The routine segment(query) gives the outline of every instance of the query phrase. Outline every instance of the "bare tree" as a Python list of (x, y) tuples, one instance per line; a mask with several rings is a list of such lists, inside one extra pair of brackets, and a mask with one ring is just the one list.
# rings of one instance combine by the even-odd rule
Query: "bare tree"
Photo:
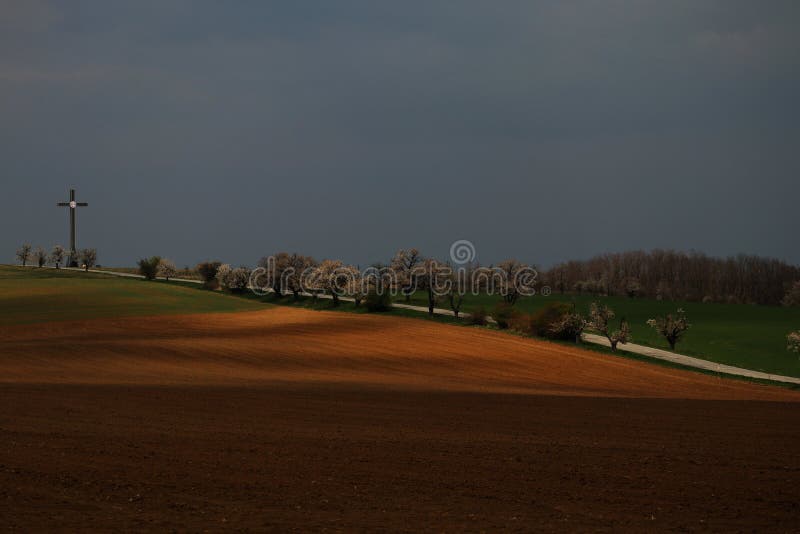
[(630, 277), (625, 280), (624, 285), (626, 295), (630, 298), (634, 298), (640, 295), (642, 291), (642, 287), (640, 282), (638, 278), (634, 277)]
[(508, 259), (498, 264), (497, 267), (503, 274), (504, 284), (502, 295), (506, 303), (510, 305), (514, 305), (520, 296), (529, 292), (536, 280), (536, 271), (530, 266), (515, 259)]
[(16, 257), (22, 264), (22, 266), (26, 266), (28, 261), (31, 257), (32, 247), (29, 243), (24, 243), (16, 252)]
[(50, 254), (49, 261), (55, 265), (56, 269), (60, 269), (60, 264), (64, 261), (65, 249), (61, 245), (55, 244)]
[(47, 254), (45, 250), (40, 246), (34, 250), (32, 256), (33, 260), (37, 263), (38, 267), (42, 267), (46, 264), (47, 260)]
[(414, 285), (420, 289), (425, 291), (427, 295), (429, 314), (433, 316), (438, 296), (444, 293), (444, 284), (452, 269), (432, 259), (425, 259), (413, 269), (410, 275), (414, 281)]
[(626, 344), (631, 340), (629, 324), (625, 319), (621, 319), (619, 329), (611, 331), (610, 322), (615, 317), (615, 313), (607, 306), (603, 304), (591, 303), (588, 327), (598, 332), (607, 338), (611, 346), (612, 351), (616, 351), (618, 343)]
[(85, 271), (87, 271), (95, 265), (97, 257), (97, 252), (95, 248), (85, 248), (79, 251), (79, 257)]
[(668, 341), (671, 350), (675, 351), (675, 345), (682, 337), (691, 325), (687, 321), (684, 310), (679, 308), (676, 315), (669, 314), (662, 316), (647, 320), (647, 324), (653, 328)]
[(157, 271), (158, 275), (168, 280), (176, 275), (177, 271), (176, 266), (172, 260), (161, 258), (158, 264)]
[(470, 265), (466, 265), (459, 269), (452, 270), (446, 275), (449, 283), (446, 288), (446, 297), (455, 317), (458, 319), (466, 293), (470, 290), (472, 281), (472, 269)]
[(390, 266), (395, 272), (399, 284), (406, 301), (409, 302), (413, 293), (416, 288), (416, 282), (414, 274), (418, 266), (422, 264), (423, 258), (417, 248), (412, 248), (408, 249), (399, 249), (391, 261)]

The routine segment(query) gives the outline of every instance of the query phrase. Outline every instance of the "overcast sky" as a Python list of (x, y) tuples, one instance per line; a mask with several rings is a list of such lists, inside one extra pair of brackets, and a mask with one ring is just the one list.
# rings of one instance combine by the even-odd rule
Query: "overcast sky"
[(361, 264), (388, 259), (396, 248), (415, 246), (430, 256), (446, 257), (452, 240), (469, 239), (485, 264), (511, 257), (543, 265), (602, 252), (657, 248), (698, 249), (714, 255), (757, 253), (800, 263), (800, 1), (716, 1), (421, 1), (217, 2), (141, 1), (56, 2), (0, 0), (0, 169), (3, 191), (0, 261), (10, 261), (22, 240), (43, 245), (68, 244), (68, 210), (55, 207), (73, 185), (89, 207), (78, 210), (78, 246), (96, 246), (101, 265), (132, 265), (139, 257), (160, 254), (184, 265), (210, 258), (253, 265), (259, 257), (284, 249)]

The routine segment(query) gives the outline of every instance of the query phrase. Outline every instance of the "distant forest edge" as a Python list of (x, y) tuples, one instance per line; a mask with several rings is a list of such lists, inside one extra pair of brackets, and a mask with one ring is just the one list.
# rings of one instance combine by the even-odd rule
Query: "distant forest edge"
[(550, 286), (554, 293), (581, 293), (599, 295), (621, 295), (669, 300), (774, 305), (784, 304), (793, 305), (800, 282), (800, 268), (780, 260), (752, 255), (740, 255), (723, 259), (708, 256), (699, 252), (684, 252), (658, 249), (650, 251), (636, 251), (602, 254), (587, 260), (575, 260), (561, 263), (541, 273), (543, 283)]
[[(700, 252), (656, 249), (649, 251), (632, 251), (602, 254), (586, 260), (573, 260), (557, 264), (549, 269), (538, 271), (539, 288), (549, 287), (552, 293), (640, 297), (674, 301), (800, 306), (800, 267), (777, 259), (743, 254), (726, 258), (712, 257)], [(176, 268), (174, 262), (158, 256), (138, 261), (139, 268), (106, 268), (114, 271), (144, 274), (148, 278), (155, 277), (205, 279), (199, 268), (204, 265), (221, 266), (221, 262), (204, 262), (195, 267)], [(328, 259), (320, 263), (310, 256), (281, 252), (260, 260), (258, 265), (265, 266), (268, 258), (274, 258), (280, 269), (290, 267), (298, 273), (315, 266), (326, 272), (344, 266), (341, 261)], [(372, 267), (391, 267), (405, 283), (414, 278), (413, 269), (438, 260), (426, 258), (416, 249), (399, 249), (388, 264), (376, 263)], [(57, 244), (49, 254), (41, 247), (34, 248), (26, 242), (16, 253), (17, 259), (24, 266), (30, 261), (40, 266), (50, 264), (58, 267), (65, 259), (65, 249)], [(511, 281), (514, 273), (528, 266), (510, 258), (494, 267), (503, 271)], [(96, 264), (97, 254), (96, 249), (82, 249), (77, 255), (86, 270)], [(462, 265), (475, 270), (480, 265), (471, 259)], [(354, 266), (347, 266), (351, 270), (359, 270)], [(146, 273), (142, 267), (149, 267)]]

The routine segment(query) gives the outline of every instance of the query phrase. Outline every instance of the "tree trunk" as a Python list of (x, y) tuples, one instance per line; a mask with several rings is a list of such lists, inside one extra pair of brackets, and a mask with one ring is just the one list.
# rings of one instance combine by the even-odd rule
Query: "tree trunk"
[(611, 341), (611, 348), (612, 352), (615, 352), (617, 348), (618, 341), (614, 340), (615, 341)]
[(433, 291), (432, 289), (428, 289), (429, 311), (429, 315), (434, 315), (435, 300), (434, 298)]
[(333, 304), (334, 307), (338, 307), (339, 305), (339, 298), (337, 294), (337, 293), (332, 291), (331, 294), (332, 294)]

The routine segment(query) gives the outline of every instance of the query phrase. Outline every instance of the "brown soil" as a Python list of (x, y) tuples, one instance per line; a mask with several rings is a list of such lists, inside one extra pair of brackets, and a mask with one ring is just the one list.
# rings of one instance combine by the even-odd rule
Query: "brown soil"
[(0, 328), (0, 524), (23, 530), (128, 529), (421, 530), (604, 530), (685, 529), (790, 531), (800, 524), (800, 392), (677, 370), (483, 330), (394, 318), (276, 308), (264, 312), (64, 322)]

